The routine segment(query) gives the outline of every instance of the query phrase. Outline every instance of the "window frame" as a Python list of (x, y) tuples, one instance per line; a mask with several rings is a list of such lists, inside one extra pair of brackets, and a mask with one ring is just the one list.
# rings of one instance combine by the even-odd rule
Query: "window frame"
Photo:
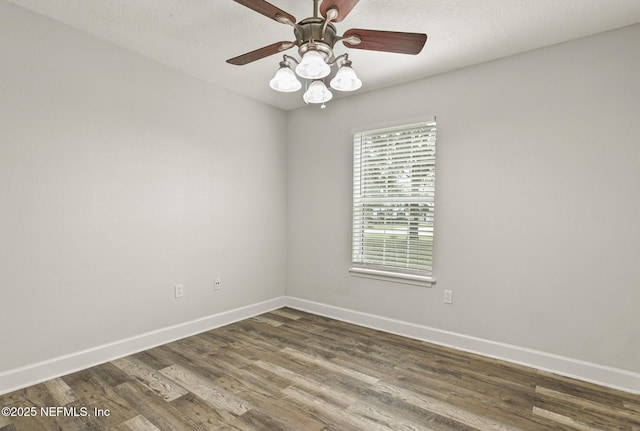
[[(435, 210), (436, 154), (437, 141), (436, 136), (437, 129), (436, 118), (432, 117), (388, 125), (368, 128), (353, 131), (352, 138), (353, 152), (352, 181), (353, 190), (352, 205), (351, 266), (348, 273), (355, 276), (430, 287), (436, 282), (433, 273), (433, 255)], [(431, 250), (425, 254), (431, 265), (425, 269), (415, 268), (402, 268), (396, 265), (366, 262), (367, 256), (362, 257), (357, 251), (362, 249), (365, 242), (364, 235), (365, 224), (362, 220), (367, 204), (361, 200), (371, 199), (370, 194), (363, 198), (367, 192), (362, 192), (362, 183), (367, 180), (357, 164), (362, 162), (358, 153), (363, 151), (363, 139), (377, 139), (386, 134), (416, 131), (425, 128), (429, 129), (425, 134), (425, 142), (429, 142), (428, 146), (421, 149), (415, 158), (429, 157), (430, 168), (416, 164), (415, 160), (411, 160), (410, 169), (419, 166), (422, 174), (427, 172), (431, 174), (430, 180), (422, 180), (421, 184), (427, 186), (426, 191), (415, 192), (412, 187), (411, 196), (401, 196), (395, 200), (394, 204), (409, 207), (415, 203), (428, 206), (431, 210), (419, 212), (427, 214), (423, 224), (430, 226), (431, 235), (425, 235), (431, 242)], [(393, 151), (383, 153), (389, 163), (400, 163), (392, 159), (397, 158), (398, 152), (397, 148)], [(406, 243), (411, 242), (409, 230), (413, 222), (405, 220)], [(421, 255), (426, 253), (412, 251), (405, 256)], [(389, 189), (380, 197), (387, 198)], [(411, 219), (414, 212), (408, 212), (407, 217)], [(404, 262), (408, 265), (411, 259), (407, 257)], [(387, 220), (386, 216), (382, 216), (381, 220)], [(369, 250), (369, 260), (373, 254)], [(384, 235), (395, 235), (384, 232)], [(355, 218), (358, 214), (360, 221)], [(373, 177), (369, 176), (369, 182)]]

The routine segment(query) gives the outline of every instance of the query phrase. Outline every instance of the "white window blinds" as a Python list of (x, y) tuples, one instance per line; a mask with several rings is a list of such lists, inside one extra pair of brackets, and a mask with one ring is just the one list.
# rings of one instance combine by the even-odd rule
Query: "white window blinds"
[(432, 273), (434, 218), (436, 126), (435, 121), (384, 129), (355, 133), (354, 140), (352, 270), (368, 270), (372, 273), (394, 273), (404, 278), (429, 279)]

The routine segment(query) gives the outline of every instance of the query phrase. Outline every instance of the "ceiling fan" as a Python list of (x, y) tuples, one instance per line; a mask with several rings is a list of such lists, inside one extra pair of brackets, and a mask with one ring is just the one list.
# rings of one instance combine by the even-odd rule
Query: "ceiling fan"
[[(305, 103), (323, 103), (331, 99), (333, 95), (323, 80), (329, 76), (331, 88), (341, 91), (353, 91), (359, 89), (362, 84), (352, 68), (347, 53), (335, 57), (333, 51), (335, 44), (340, 41), (348, 48), (416, 55), (421, 51), (427, 39), (427, 34), (359, 29), (349, 29), (340, 37), (333, 23), (342, 22), (360, 0), (323, 0), (320, 5), (318, 0), (313, 0), (313, 16), (297, 22), (295, 17), (264, 0), (233, 0), (280, 23), (292, 26), (294, 30), (295, 40), (278, 42), (227, 60), (227, 63), (240, 66), (287, 50), (296, 46), (301, 60), (285, 55), (276, 76), (269, 82), (272, 89), (283, 92), (291, 92), (299, 90), (302, 85), (295, 75), (310, 81), (303, 97)], [(337, 66), (337, 70), (332, 74), (332, 66)], [(291, 67), (295, 66), (295, 74)]]

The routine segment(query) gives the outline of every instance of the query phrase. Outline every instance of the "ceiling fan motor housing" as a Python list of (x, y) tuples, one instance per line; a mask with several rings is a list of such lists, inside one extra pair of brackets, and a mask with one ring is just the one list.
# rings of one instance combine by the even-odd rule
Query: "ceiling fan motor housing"
[(302, 20), (296, 25), (294, 31), (296, 38), (296, 43), (299, 48), (299, 55), (302, 57), (309, 49), (316, 49), (325, 59), (330, 59), (333, 55), (332, 49), (338, 39), (336, 28), (332, 23), (325, 23), (325, 19), (313, 17)]

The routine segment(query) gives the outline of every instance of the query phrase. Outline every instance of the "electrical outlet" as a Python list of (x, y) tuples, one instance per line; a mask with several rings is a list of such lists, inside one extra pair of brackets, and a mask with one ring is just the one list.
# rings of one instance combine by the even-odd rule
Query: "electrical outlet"
[(216, 277), (214, 281), (214, 290), (220, 290), (221, 288), (221, 279), (220, 277)]
[(175, 285), (175, 298), (182, 298), (184, 295), (184, 286), (181, 284), (177, 284), (179, 285)]
[(452, 304), (452, 291), (450, 290), (445, 290), (444, 293), (444, 303), (448, 304)]

